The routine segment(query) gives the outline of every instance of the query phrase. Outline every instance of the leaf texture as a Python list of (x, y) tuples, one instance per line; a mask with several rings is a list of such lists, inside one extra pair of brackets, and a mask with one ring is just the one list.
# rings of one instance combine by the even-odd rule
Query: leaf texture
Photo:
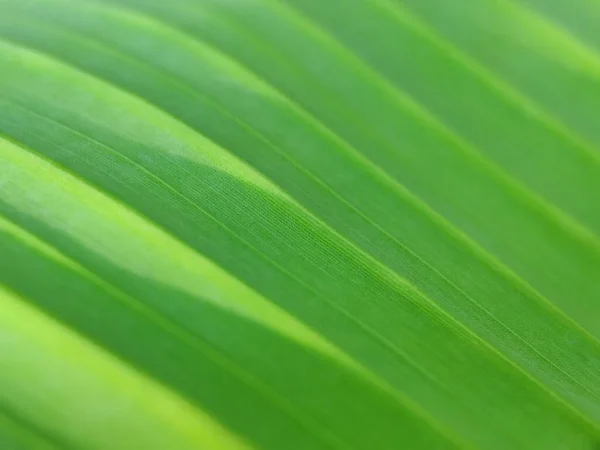
[(600, 6), (595, 0), (550, 1), (534, 0), (149, 0), (0, 0), (0, 439), (2, 449), (382, 449), (596, 449), (600, 443), (600, 130), (596, 112), (600, 105)]

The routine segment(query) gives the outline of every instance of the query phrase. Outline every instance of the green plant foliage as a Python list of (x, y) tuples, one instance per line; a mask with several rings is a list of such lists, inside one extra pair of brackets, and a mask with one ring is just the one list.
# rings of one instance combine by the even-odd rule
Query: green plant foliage
[(600, 448), (600, 0), (0, 0), (0, 449), (178, 450), (461, 449), (504, 450), (591, 450)]

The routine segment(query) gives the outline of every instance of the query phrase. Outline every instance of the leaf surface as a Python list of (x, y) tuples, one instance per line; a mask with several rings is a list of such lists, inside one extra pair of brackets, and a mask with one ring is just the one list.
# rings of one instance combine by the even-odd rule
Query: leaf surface
[[(598, 37), (587, 18), (565, 10), (558, 2), (499, 0), (244, 0), (1, 0), (0, 5), (0, 314), (0, 444), (7, 448), (174, 449), (593, 449), (600, 440), (600, 135), (595, 112), (600, 105)], [(574, 10), (600, 14), (595, 1), (574, 0)]]

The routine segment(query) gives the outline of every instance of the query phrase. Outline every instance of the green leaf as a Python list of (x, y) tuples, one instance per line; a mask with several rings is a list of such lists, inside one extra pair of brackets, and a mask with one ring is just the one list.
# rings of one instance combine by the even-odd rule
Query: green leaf
[(184, 450), (447, 449), (596, 449), (600, 444), (600, 33), (600, 3), (593, 0), (151, 0), (0, 0), (0, 449)]

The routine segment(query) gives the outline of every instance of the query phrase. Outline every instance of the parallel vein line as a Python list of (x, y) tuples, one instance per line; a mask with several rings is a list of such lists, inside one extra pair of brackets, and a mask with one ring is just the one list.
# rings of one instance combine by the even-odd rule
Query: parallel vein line
[[(506, 363), (556, 401), (564, 406), (584, 423), (592, 427), (595, 433), (600, 434), (600, 428), (585, 415), (568, 402), (559, 394), (524, 370), (489, 343), (450, 316), (428, 297), (419, 291), (409, 283), (392, 272), (392, 276), (408, 286), (417, 296), (425, 300), (429, 307), (444, 318), (444, 323), (451, 326), (455, 333), (460, 329), (469, 337), (482, 344), (485, 348), (499, 359)], [(332, 306), (338, 311), (358, 325), (372, 337), (377, 339), (434, 382), (439, 384), (436, 380), (400, 349), (367, 325), (363, 323), (343, 308), (332, 302), (274, 261), (250, 244), (211, 215), (207, 213), (194, 202), (184, 196), (165, 182), (160, 182), (187, 202), (214, 221), (263, 258), (267, 260), (278, 269), (309, 289), (316, 295)], [(143, 170), (158, 181), (162, 179), (133, 161), (102, 143), (75, 130), (53, 119), (45, 117), (45, 119), (56, 123), (71, 130), (85, 139), (90, 140), (117, 154)], [(385, 265), (375, 262), (384, 269), (389, 270)], [(392, 388), (397, 394), (402, 395), (397, 389)], [(362, 253), (361, 249), (356, 250)], [(446, 385), (441, 384), (442, 388)], [(352, 243), (348, 244), (353, 247)]]
[[(360, 160), (362, 164), (368, 166), (372, 165), (371, 161), (363, 156), (348, 143), (325, 124), (301, 106), (300, 101), (289, 96), (263, 78), (249, 67), (244, 65), (232, 55), (226, 53), (221, 50), (214, 47), (210, 44), (200, 40), (197, 36), (190, 34), (181, 28), (171, 24), (167, 19), (158, 18), (158, 16), (152, 15), (157, 20), (176, 27), (180, 32), (201, 43), (212, 48), (222, 54), (227, 58), (233, 60), (241, 65), (250, 73), (255, 76), (290, 102), (290, 106), (295, 108), (308, 119), (314, 119), (316, 127), (321, 127), (349, 152), (354, 152), (353, 156)], [(404, 244), (391, 235), (363, 213), (334, 191), (323, 181), (319, 179), (302, 166), (296, 162), (284, 152), (278, 152), (281, 154), (310, 178), (324, 187), (343, 203), (351, 208), (358, 214), (380, 231), (412, 255), (416, 257), (448, 282), (459, 290), (451, 281), (433, 267), (423, 260)], [(526, 282), (520, 278), (501, 262), (491, 255), (488, 255), (490, 259), (495, 261), (494, 268), (515, 281), (526, 291), (538, 297), (544, 297), (538, 292)], [(543, 300), (552, 311), (562, 317), (581, 332), (588, 334), (586, 330), (582, 329), (579, 324), (575, 322), (561, 311), (556, 308), (556, 306), (544, 298)], [(488, 252), (482, 248), (459, 230), (456, 230), (460, 236), (461, 240), (470, 241), (470, 246), (477, 249), (481, 258), (489, 262), (487, 256)], [(146, 15), (133, 8), (131, 10), (141, 15)], [(382, 170), (378, 170), (379, 174), (385, 176)], [(442, 222), (447, 222), (443, 217), (439, 216)], [(589, 335), (589, 338), (596, 341), (595, 337)], [(397, 184), (396, 180), (392, 180), (392, 184)], [(300, 69), (296, 64), (293, 68)], [(438, 214), (432, 210), (432, 214)], [(409, 191), (407, 195), (412, 195)]]
[[(0, 222), (5, 222), (14, 227), (21, 229), (23, 233), (33, 236), (45, 246), (61, 257), (58, 263), (98, 286), (112, 297), (125, 304), (132, 310), (149, 319), (157, 326), (203, 355), (223, 369), (251, 388), (259, 392), (272, 403), (321, 439), (330, 443), (335, 442), (338, 448), (341, 443), (337, 437), (333, 437), (328, 431), (324, 431), (312, 417), (308, 418), (306, 414), (296, 408), (289, 401), (256, 378), (212, 345), (190, 331), (185, 327), (178, 324), (141, 301), (131, 296), (119, 288), (83, 266), (37, 235), (33, 235), (29, 231), (0, 214)], [(24, 151), (28, 151), (21, 143), (15, 144)], [(350, 448), (344, 443), (340, 448)], [(62, 170), (59, 166), (50, 161), (56, 167)], [(35, 151), (31, 153), (39, 157)], [(39, 248), (35, 250), (43, 254)], [(12, 234), (15, 239), (20, 239)], [(66, 326), (71, 326), (61, 322)]]
[[(463, 155), (486, 170), (503, 185), (509, 191), (523, 200), (543, 217), (562, 227), (564, 231), (586, 244), (592, 246), (596, 252), (600, 254), (600, 238), (591, 230), (557, 206), (550, 202), (492, 161), (476, 148), (456, 133), (400, 87), (389, 80), (360, 57), (355, 54), (335, 37), (299, 10), (293, 9), (293, 13), (286, 14), (290, 20), (296, 22), (305, 29), (307, 33), (315, 36), (322, 42), (326, 43), (348, 62), (367, 75), (378, 85), (390, 93), (400, 106), (410, 112), (437, 132), (449, 139)], [(289, 3), (285, 3), (291, 12), (292, 7)]]
[[(294, 281), (307, 289), (338, 312), (350, 320), (371, 337), (388, 349), (399, 356), (430, 380), (444, 388), (443, 384), (433, 378), (427, 371), (379, 333), (315, 290), (312, 286), (300, 279), (259, 250), (221, 222), (201, 208), (195, 203), (180, 193), (144, 167), (130, 160), (120, 153), (113, 150), (102, 143), (50, 118), (44, 117), (45, 119), (56, 123), (71, 130), (85, 139), (92, 141), (131, 163), (192, 206), (235, 238), (276, 269), (282, 272)], [(391, 390), (397, 401), (409, 411), (452, 441), (457, 440), (454, 436), (419, 406), (395, 388), (387, 386), (383, 389)], [(54, 161), (32, 149), (32, 153), (43, 159), (48, 161), (56, 167), (70, 174), (99, 192), (112, 198), (112, 196), (65, 167), (59, 165)], [(179, 240), (179, 238), (146, 215), (127, 204), (116, 198), (117, 201), (160, 228), (175, 239)], [(181, 242), (194, 252), (198, 251), (183, 241)], [(17, 141), (18, 146), (24, 149), (29, 147)], [(382, 386), (384, 382), (377, 377)], [(6, 139), (15, 142), (10, 137)], [(600, 437), (600, 427), (598, 431)]]
[[(495, 261), (494, 270), (500, 268), (514, 280), (519, 279), (519, 283), (528, 293), (540, 298), (554, 311), (598, 344), (598, 341), (563, 312), (496, 258), (481, 247), (468, 236), (458, 229), (397, 181), (391, 177), (381, 168), (375, 164), (333, 131), (323, 122), (307, 111), (295, 100), (280, 91), (274, 86), (251, 70), (228, 55), (191, 35), (179, 29), (175, 30), (166, 22), (147, 16), (135, 9), (131, 9), (137, 16), (148, 17), (159, 25), (175, 31), (197, 42), (202, 45), (210, 47), (238, 65), (250, 74), (259, 78), (262, 83), (286, 100), (292, 108), (318, 129), (326, 133), (345, 151), (382, 178), (387, 184), (392, 186), (402, 198), (408, 199), (412, 203), (417, 205), (431, 217), (436, 216), (436, 223), (464, 241), (468, 241), (471, 248), (476, 249), (480, 255), (488, 255), (490, 259)], [(272, 149), (287, 159), (292, 164), (314, 181), (326, 189), (339, 200), (352, 209), (376, 228), (426, 265), (451, 285), (462, 292), (458, 287), (442, 274), (382, 228), (331, 188), (327, 183), (316, 176), (274, 144), (251, 125), (229, 111), (213, 98), (174, 78), (169, 72), (165, 72), (165, 76), (182, 88), (205, 100), (264, 142)], [(130, 11), (130, 8), (111, 6), (116, 11)], [(151, 67), (136, 60), (134, 64), (146, 67)], [(166, 113), (179, 120), (176, 116), (165, 110)], [(134, 62), (127, 55), (126, 60)], [(125, 55), (118, 51), (119, 56)], [(97, 0), (91, 1), (95, 4)], [(153, 71), (157, 70), (152, 66)]]
[[(514, 365), (514, 362), (505, 357), (504, 355), (500, 353), (504, 359), (506, 359), (512, 364), (510, 365)], [(523, 371), (519, 366), (519, 370), (523, 372), (530, 378), (531, 378), (531, 375), (527, 372)], [(492, 345), (486, 342), (487, 345), (490, 346)], [(454, 318), (453, 320), (452, 318), (451, 321), (455, 322)], [(469, 333), (473, 333), (469, 330), (468, 329)], [(578, 382), (574, 380), (577, 384), (579, 384)], [(569, 375), (565, 373), (565, 375), (569, 376), (570, 377)], [(420, 292), (419, 290), (419, 294), (423, 294)], [(411, 287), (412, 287), (414, 288), (415, 287), (411, 285)], [(537, 353), (539, 354), (540, 353), (536, 351), (536, 353)], [(478, 339), (481, 339), (478, 337), (477, 335)], [(446, 314), (445, 311), (444, 314)], [(544, 387), (546, 387), (545, 384)]]
[(522, 14), (524, 14), (541, 19), (549, 28), (551, 28), (568, 40), (581, 51), (600, 65), (600, 53), (593, 43), (591, 46), (580, 36), (573, 33), (571, 29), (567, 26), (532, 6), (527, 4), (522, 1), (508, 0), (493, 0), (515, 10), (520, 10)]
[[(574, 383), (590, 393), (593, 396), (600, 400), (600, 396), (582, 384), (568, 373), (559, 367), (551, 360), (524, 339), (505, 324), (499, 320), (487, 309), (482, 306), (473, 298), (467, 293), (457, 286), (444, 275), (431, 266), (425, 261), (421, 260), (418, 255), (414, 254), (412, 251), (383, 230), (380, 230), (396, 242), (400, 246), (416, 258), (423, 262), (423, 263), (457, 292), (482, 311), (490, 318), (501, 326), (505, 330), (512, 335), (541, 358)], [(364, 251), (324, 222), (320, 221), (321, 224), (326, 226), (330, 232), (334, 233), (341, 239), (347, 240), (355, 248), (359, 251), (364, 252)], [(86, 117), (89, 122), (101, 127), (106, 126), (92, 117)], [(394, 270), (377, 259), (375, 260), (387, 269), (401, 276), (398, 272)], [(423, 292), (411, 283), (411, 287), (423, 294)], [(375, 227), (379, 228), (377, 224), (372, 223), (365, 215), (364, 217)], [(402, 278), (400, 282), (407, 283), (408, 281)], [(19, 106), (31, 112), (32, 111), (20, 105)], [(345, 202), (343, 198), (339, 198), (341, 202)], [(356, 210), (357, 213), (363, 215), (360, 211)], [(305, 211), (307, 214), (312, 215), (309, 211)], [(304, 210), (300, 204), (296, 205)], [(69, 127), (71, 131), (76, 131)], [(334, 191), (330, 191), (337, 196)], [(10, 103), (16, 103), (11, 100)], [(316, 179), (317, 183), (321, 181)], [(370, 253), (365, 252), (368, 256)]]
[[(531, 294), (548, 308), (560, 316), (583, 334), (596, 345), (600, 344), (598, 340), (515, 273), (502, 262), (482, 247), (461, 230), (457, 228), (396, 180), (388, 175), (385, 171), (348, 144), (314, 117), (305, 111), (290, 98), (283, 96), (288, 99), (291, 105), (307, 118), (316, 126), (321, 126), (350, 154), (372, 172), (401, 197), (417, 207), (426, 214), (434, 222), (454, 236), (459, 238), (462, 242), (477, 253), (480, 258), (496, 271), (502, 273), (514, 282), (523, 290)], [(206, 101), (225, 114), (249, 132), (263, 140), (270, 148), (276, 151), (287, 159), (297, 168), (331, 192), (339, 199), (343, 199), (324, 183), (278, 148), (245, 121), (231, 113), (212, 98), (177, 80), (168, 72), (155, 68), (130, 57), (121, 52), (115, 51), (94, 40), (90, 42), (106, 51), (113, 53), (118, 57), (138, 66), (147, 71), (149, 69), (179, 87)], [(86, 70), (82, 70), (88, 75), (122, 90), (119, 86)], [(344, 200), (344, 203), (349, 206), (372, 223), (368, 217)], [(155, 106), (181, 122), (181, 119), (157, 105)], [(382, 231), (389, 237), (403, 247), (405, 246), (383, 230)], [(82, 41), (88, 41), (77, 33), (67, 33), (72, 34)], [(410, 250), (410, 252), (425, 264), (429, 265)], [(144, 101), (148, 101), (134, 93), (128, 92)], [(40, 52), (51, 58), (55, 58), (45, 52)], [(62, 63), (73, 66), (63, 60)], [(113, 9), (121, 10), (121, 7)], [(74, 69), (80, 71), (79, 67)]]
[(528, 112), (545, 126), (569, 140), (590, 163), (600, 167), (600, 157), (593, 145), (578, 134), (562, 121), (556, 118), (543, 107), (494, 71), (485, 66), (456, 45), (452, 43), (424, 21), (408, 10), (406, 6), (399, 6), (404, 0), (377, 0), (376, 4), (392, 13), (396, 20), (404, 26), (409, 26), (434, 45), (443, 51), (454, 60), (459, 62), (467, 69), (507, 98), (515, 105)]
[[(489, 316), (493, 318), (492, 314), (480, 305), (471, 297), (459, 288), (446, 277), (413, 252), (403, 244), (380, 227), (364, 214), (349, 203), (329, 187), (326, 183), (319, 179), (302, 166), (296, 162), (284, 152), (280, 150), (266, 138), (258, 133), (252, 133), (257, 135), (273, 149), (277, 151), (313, 180), (323, 186), (338, 199), (351, 208), (380, 231), (395, 242), (401, 247), (417, 258), (426, 265)], [(295, 108), (316, 126), (321, 127), (328, 133), (336, 139), (337, 143), (344, 147), (348, 151), (355, 151), (350, 145), (338, 136), (324, 124), (307, 112), (292, 99), (287, 97), (267, 82), (261, 79), (269, 87), (289, 101), (291, 106)], [(494, 319), (499, 324), (521, 340), (527, 346), (533, 350), (544, 359), (570, 378), (572, 377), (557, 366), (551, 361), (511, 330), (504, 324)], [(567, 320), (575, 328), (585, 332), (588, 337), (597, 342), (593, 337), (588, 335), (586, 331), (581, 329), (578, 324), (574, 322), (567, 316), (545, 299), (544, 303), (552, 306), (551, 310)], [(198, 39), (194, 36), (190, 36), (184, 32), (180, 33), (198, 42)], [(361, 162), (371, 162), (359, 154), (356, 156), (361, 156)], [(531, 294), (533, 289), (527, 285), (527, 293)], [(240, 120), (228, 113), (237, 122), (244, 125)], [(136, 10), (132, 10), (141, 16), (147, 17), (144, 13), (140, 13)], [(169, 28), (170, 26), (159, 20), (160, 24)], [(256, 74), (243, 66), (245, 70), (256, 76)], [(217, 108), (226, 113), (220, 105), (216, 104)], [(535, 297), (541, 297), (541, 294), (534, 292)], [(197, 95), (199, 94), (196, 90), (192, 88)], [(121, 8), (116, 7), (113, 9), (120, 10)], [(203, 42), (199, 42), (203, 45), (208, 45)], [(208, 100), (214, 104), (213, 99)], [(127, 11), (130, 8), (122, 8)], [(228, 55), (224, 56), (229, 59)], [(207, 98), (204, 94), (203, 98)], [(577, 380), (573, 380), (578, 384)]]
[(11, 428), (18, 435), (17, 439), (23, 444), (31, 443), (31, 439), (36, 440), (39, 446), (40, 443), (44, 446), (39, 449), (47, 450), (51, 449), (58, 450), (77, 450), (71, 446), (67, 447), (62, 441), (60, 444), (60, 448), (56, 446), (58, 443), (54, 442), (52, 437), (43, 435), (34, 425), (29, 422), (21, 421), (17, 422), (14, 417), (9, 407), (0, 401), (0, 429), (4, 423), (4, 425)]

